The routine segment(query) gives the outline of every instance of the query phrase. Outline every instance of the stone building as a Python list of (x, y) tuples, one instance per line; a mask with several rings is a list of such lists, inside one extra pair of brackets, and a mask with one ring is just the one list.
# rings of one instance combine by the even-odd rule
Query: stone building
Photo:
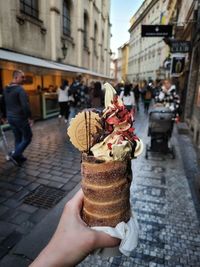
[(118, 48), (118, 63), (117, 74), (118, 82), (124, 81), (122, 82), (124, 82), (128, 80), (127, 78), (128, 72), (128, 66), (129, 50), (129, 43), (127, 42)]
[[(55, 89), (59, 86), (64, 78), (69, 80), (70, 84), (76, 75), (81, 73), (84, 77), (84, 82), (88, 83), (92, 80), (105, 80), (110, 78), (110, 30), (111, 26), (109, 17), (110, 7), (110, 0), (31, 0), (16, 0), (14, 1), (0, 1), (0, 87), (1, 89), (11, 81), (13, 69), (18, 68), (22, 69), (25, 73), (28, 81), (24, 86), (30, 97), (35, 106), (39, 106), (39, 102), (47, 105), (46, 100), (36, 97), (38, 88), (42, 88), (46, 91), (48, 88)], [(48, 106), (53, 106), (49, 101)]]
[(11, 2), (9, 1), (0, 1), (0, 15), (1, 19), (0, 34), (0, 47), (9, 50), (50, 60), (57, 61), (63, 57), (62, 50), (63, 45), (67, 47), (67, 56), (62, 62), (68, 64), (86, 68), (105, 75), (109, 75), (110, 29), (111, 25), (109, 19), (110, 1), (100, 0), (65, 0), (35, 1), (20, 0)]
[(200, 1), (193, 1), (191, 0), (186, 3), (183, 0), (179, 12), (179, 21), (185, 21), (184, 25), (182, 25), (182, 29), (179, 30), (179, 36), (185, 37), (190, 36), (192, 50), (190, 56), (190, 65), (188, 71), (188, 81), (186, 84), (185, 96), (186, 95), (185, 99), (184, 118), (188, 124), (192, 134), (194, 141), (200, 149)]
[(141, 37), (141, 25), (146, 25), (167, 24), (167, 8), (168, 0), (145, 0), (138, 10), (131, 19), (131, 25), (129, 30), (130, 34), (129, 47), (128, 78), (131, 82), (134, 81), (140, 81), (144, 79), (148, 80), (153, 79), (159, 78), (163, 78), (168, 75), (163, 67), (163, 62), (168, 57), (169, 49), (163, 41), (163, 38), (157, 37)]

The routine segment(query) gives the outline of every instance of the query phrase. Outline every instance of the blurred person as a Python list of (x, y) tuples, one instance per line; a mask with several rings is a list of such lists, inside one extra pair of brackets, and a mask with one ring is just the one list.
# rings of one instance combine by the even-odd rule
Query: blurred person
[(123, 90), (124, 92), (124, 83), (118, 83), (115, 87), (117, 94), (118, 95), (120, 96), (120, 94)]
[(102, 232), (93, 230), (85, 224), (80, 215), (83, 204), (83, 193), (80, 189), (76, 194), (65, 206), (56, 230), (53, 236), (45, 248), (41, 252), (35, 260), (28, 267), (70, 267), (75, 266), (79, 263), (85, 258), (93, 251), (98, 248), (113, 247), (119, 245), (120, 240)]
[(79, 108), (82, 109), (87, 108), (87, 86), (86, 86), (84, 81), (82, 80), (81, 79), (79, 89), (78, 93), (79, 91), (80, 104)]
[(101, 108), (103, 104), (103, 93), (101, 83), (97, 81), (97, 82), (94, 83), (94, 86), (91, 92), (91, 107), (94, 108)]
[(161, 88), (159, 94), (155, 97), (155, 101), (156, 103), (164, 106), (167, 107), (178, 116), (179, 112), (180, 103), (180, 99), (177, 93), (176, 92), (176, 86), (172, 84), (170, 79), (167, 79), (163, 80)]
[(152, 93), (152, 97), (154, 98), (159, 95), (161, 89), (162, 83), (163, 82), (159, 79), (156, 79), (153, 83)]
[(144, 92), (144, 97), (143, 95), (144, 99), (144, 112), (147, 113), (148, 113), (150, 104), (151, 103), (152, 95), (152, 83), (150, 82), (146, 87), (145, 91)]
[(65, 123), (69, 122), (68, 121), (69, 116), (70, 112), (70, 105), (68, 91), (69, 93), (69, 82), (66, 80), (64, 80), (61, 86), (57, 90), (58, 97), (58, 101), (60, 109), (60, 113), (58, 117), (60, 120), (63, 116), (64, 118)]
[(144, 96), (146, 92), (147, 88), (147, 81), (145, 80), (143, 80), (141, 84), (140, 92), (142, 101), (144, 104)]
[(24, 82), (25, 78), (24, 72), (20, 70), (15, 70), (13, 73), (13, 78), (11, 83), (7, 86), (5, 88), (3, 92), (3, 100), (5, 104), (6, 116), (9, 123), (13, 132), (15, 140), (15, 147), (14, 151), (10, 153), (10, 159), (15, 165), (22, 166), (20, 165), (28, 159), (22, 155), (24, 151), (31, 142), (32, 138), (32, 132), (31, 127), (33, 123), (31, 116), (31, 112), (30, 108), (27, 94), (22, 86)]
[(131, 90), (131, 86), (130, 84), (126, 84), (124, 88), (124, 91), (121, 91), (120, 96), (120, 97), (122, 100), (124, 104), (127, 109), (127, 110), (131, 111), (135, 111), (135, 99), (134, 94)]
[(80, 108), (81, 104), (81, 98), (80, 94), (81, 88), (81, 81), (82, 77), (81, 75), (77, 75), (70, 86), (68, 95), (72, 98), (74, 99), (74, 100), (70, 108), (70, 119), (74, 117)]
[(140, 85), (136, 84), (133, 89), (133, 93), (134, 93), (135, 100), (137, 111), (139, 111), (139, 105), (140, 93), (139, 86)]

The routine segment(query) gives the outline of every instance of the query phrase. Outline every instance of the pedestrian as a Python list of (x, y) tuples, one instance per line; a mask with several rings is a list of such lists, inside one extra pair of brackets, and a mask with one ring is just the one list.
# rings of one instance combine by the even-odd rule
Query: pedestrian
[(71, 118), (75, 117), (76, 113), (80, 110), (81, 104), (81, 83), (82, 77), (81, 75), (77, 75), (70, 86), (69, 91), (69, 96), (73, 98), (74, 100), (72, 106), (71, 104), (70, 113), (71, 111), (70, 118)]
[(101, 108), (103, 104), (103, 93), (101, 83), (97, 81), (97, 82), (94, 83), (94, 86), (91, 92), (91, 108)]
[(137, 111), (139, 111), (139, 105), (140, 93), (139, 86), (140, 85), (136, 84), (133, 89), (135, 99)]
[(151, 102), (152, 96), (152, 92), (151, 83), (149, 83), (146, 87), (146, 89), (144, 93), (144, 112), (147, 113), (148, 113), (149, 107)]
[(156, 96), (157, 97), (159, 94), (161, 90), (162, 83), (160, 79), (156, 79), (153, 84), (153, 89), (152, 92), (154, 100)]
[(14, 151), (10, 153), (10, 159), (15, 165), (22, 166), (20, 165), (28, 159), (22, 155), (24, 151), (31, 142), (32, 138), (32, 132), (31, 127), (33, 122), (31, 118), (31, 112), (28, 100), (28, 97), (23, 87), (22, 86), (24, 82), (25, 78), (24, 72), (20, 70), (15, 70), (13, 73), (13, 78), (11, 83), (7, 86), (5, 88), (3, 92), (3, 100), (5, 104), (5, 108), (7, 120), (10, 125), (14, 135), (15, 141), (15, 147)]
[(124, 83), (120, 82), (122, 83), (118, 83), (115, 88), (117, 93), (117, 95), (121, 96), (120, 95), (120, 94), (123, 90), (124, 92)]
[(141, 97), (141, 98), (144, 106), (144, 98), (147, 88), (147, 81), (145, 80), (144, 79), (141, 83), (140, 91)]
[(82, 219), (80, 215), (81, 213), (83, 202), (83, 193), (80, 189), (73, 198), (66, 204), (64, 209), (60, 220), (56, 230), (53, 236), (47, 245), (29, 267), (53, 267), (75, 266), (79, 263), (85, 258), (93, 251), (99, 248), (114, 247), (120, 244), (120, 240), (100, 231), (96, 231), (88, 227)]
[(60, 87), (57, 91), (58, 95), (58, 101), (60, 109), (60, 113), (58, 117), (60, 120), (63, 116), (64, 118), (65, 123), (69, 122), (68, 121), (69, 116), (70, 112), (70, 104), (68, 92), (69, 92), (69, 82), (66, 80), (65, 79)]
[(180, 103), (180, 99), (176, 91), (176, 86), (172, 84), (170, 79), (166, 79), (164, 80), (163, 80), (161, 89), (159, 93), (155, 98), (155, 102), (158, 104), (162, 105), (169, 108), (175, 115), (175, 117), (178, 117), (179, 115)]
[(128, 110), (134, 112), (135, 110), (135, 99), (134, 94), (131, 90), (131, 85), (129, 84), (125, 84), (124, 91), (121, 91), (120, 96), (120, 97), (122, 100), (124, 104), (127, 109)]

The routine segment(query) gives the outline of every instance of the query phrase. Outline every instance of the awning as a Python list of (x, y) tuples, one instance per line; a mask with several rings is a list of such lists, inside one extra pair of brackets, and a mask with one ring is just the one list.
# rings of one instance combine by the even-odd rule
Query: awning
[(108, 79), (112, 79), (112, 78), (101, 74), (96, 72), (93, 72), (87, 69), (68, 65), (59, 63), (58, 62), (50, 61), (43, 59), (18, 53), (0, 49), (0, 60), (4, 60), (7, 61), (20, 63), (34, 66), (41, 67), (54, 70), (58, 70), (68, 72), (77, 73), (88, 74), (94, 76)]

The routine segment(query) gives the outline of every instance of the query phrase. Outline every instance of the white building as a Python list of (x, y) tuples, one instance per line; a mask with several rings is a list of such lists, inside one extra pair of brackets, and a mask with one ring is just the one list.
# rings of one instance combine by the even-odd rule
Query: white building
[(169, 48), (164, 42), (162, 37), (141, 37), (141, 26), (146, 25), (167, 24), (167, 6), (168, 0), (145, 0), (131, 20), (131, 26), (129, 30), (130, 33), (129, 48), (128, 77), (129, 81), (140, 81), (144, 79), (148, 80), (150, 79), (163, 78), (166, 74), (163, 68), (163, 62), (168, 55)]

